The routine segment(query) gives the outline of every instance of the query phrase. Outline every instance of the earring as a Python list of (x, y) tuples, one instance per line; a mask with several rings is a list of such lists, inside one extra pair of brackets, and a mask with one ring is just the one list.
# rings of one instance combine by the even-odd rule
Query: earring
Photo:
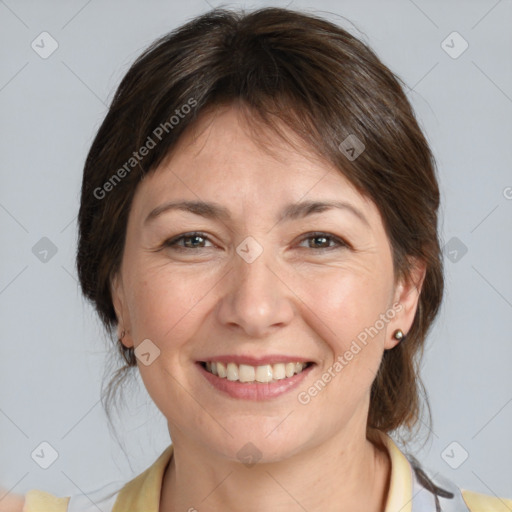
[(118, 339), (119, 342), (121, 342), (121, 341), (124, 337), (126, 333), (124, 329), (123, 329), (121, 333), (119, 338)]
[(393, 338), (399, 341), (400, 341), (404, 338), (404, 334), (402, 330), (398, 329), (396, 330), (395, 330), (393, 334)]

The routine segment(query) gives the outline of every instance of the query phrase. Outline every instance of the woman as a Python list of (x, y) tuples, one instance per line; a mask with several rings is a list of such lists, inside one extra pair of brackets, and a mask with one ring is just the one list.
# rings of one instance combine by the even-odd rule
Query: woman
[(273, 7), (243, 15), (218, 9), (196, 19), (152, 45), (134, 64), (123, 80), (88, 155), (84, 171), (79, 221), (78, 271), (83, 293), (93, 302), (106, 328), (118, 335), (118, 349), (129, 368), (137, 366), (150, 396), (167, 419), (172, 443), (147, 471), (128, 483), (84, 498), (58, 498), (34, 489), (26, 495), (24, 511), (96, 510), (131, 511), (225, 510), (418, 512), (512, 510), (512, 501), (462, 490), (443, 476), (432, 477), (412, 456), (403, 454), (388, 434), (401, 426), (412, 430), (419, 418), (417, 361), (442, 299), (443, 277), (437, 226), (439, 195), (434, 159), (399, 82), (369, 48), (342, 29), (322, 19)]

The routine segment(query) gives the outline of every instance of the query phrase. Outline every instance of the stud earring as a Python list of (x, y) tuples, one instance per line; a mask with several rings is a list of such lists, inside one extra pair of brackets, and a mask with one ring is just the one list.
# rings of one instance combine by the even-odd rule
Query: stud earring
[(402, 330), (398, 329), (396, 330), (395, 330), (393, 334), (393, 338), (399, 341), (400, 341), (404, 338), (404, 334)]

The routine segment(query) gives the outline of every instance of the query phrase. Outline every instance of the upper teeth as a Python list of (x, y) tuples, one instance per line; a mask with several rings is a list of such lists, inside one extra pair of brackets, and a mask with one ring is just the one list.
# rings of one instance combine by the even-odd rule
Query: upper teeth
[(258, 366), (252, 366), (244, 364), (238, 365), (234, 363), (210, 362), (205, 362), (206, 370), (215, 375), (221, 378), (226, 378), (231, 381), (250, 382), (270, 382), (273, 380), (280, 380), (302, 372), (308, 363), (295, 362), (270, 364)]

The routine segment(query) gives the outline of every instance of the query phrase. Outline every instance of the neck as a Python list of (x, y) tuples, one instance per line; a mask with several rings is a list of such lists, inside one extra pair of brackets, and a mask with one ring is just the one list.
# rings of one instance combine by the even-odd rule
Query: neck
[(261, 463), (248, 467), (238, 462), (221, 459), (185, 443), (179, 442), (174, 444), (174, 454), (167, 468), (163, 479), (160, 509), (167, 512), (203, 510), (228, 512), (243, 510), (247, 512), (270, 510), (274, 512), (307, 511), (337, 512), (341, 511), (360, 512), (381, 512), (385, 510), (391, 470), (390, 460), (386, 449), (371, 442), (364, 437), (357, 438), (341, 434), (339, 438), (281, 461), (270, 463)]

